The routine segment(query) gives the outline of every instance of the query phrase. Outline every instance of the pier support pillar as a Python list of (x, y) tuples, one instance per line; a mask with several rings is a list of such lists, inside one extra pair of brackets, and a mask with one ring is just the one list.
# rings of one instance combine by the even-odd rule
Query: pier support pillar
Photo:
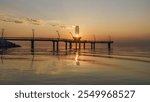
[(93, 48), (95, 51), (95, 41), (93, 44)]
[(93, 43), (91, 41), (91, 49), (93, 49)]
[(55, 41), (53, 41), (53, 51), (55, 51)]
[(66, 51), (68, 47), (67, 45), (67, 42), (65, 42), (65, 47)]
[(83, 47), (85, 50), (85, 43), (83, 43)]
[(76, 49), (77, 51), (77, 41), (75, 44)]
[(109, 51), (111, 48), (111, 43), (109, 41), (108, 46)]
[(94, 49), (95, 51), (95, 45), (96, 43), (95, 42), (91, 42), (91, 49)]
[(57, 41), (57, 47), (56, 45), (57, 49), (57, 53), (59, 50), (59, 41)]
[(79, 49), (81, 49), (81, 43), (79, 41)]
[(34, 50), (34, 40), (31, 40), (31, 50)]
[(71, 50), (72, 48), (72, 43), (70, 41), (69, 45), (70, 44), (69, 46)]

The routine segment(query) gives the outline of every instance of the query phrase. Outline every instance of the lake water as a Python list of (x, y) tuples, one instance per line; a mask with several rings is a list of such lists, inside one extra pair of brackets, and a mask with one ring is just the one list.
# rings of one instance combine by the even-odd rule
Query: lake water
[(65, 84), (70, 85), (105, 85), (103, 84), (112, 85), (110, 84), (117, 85), (124, 84), (131, 85), (135, 85), (150, 84), (150, 48), (146, 47), (128, 47), (114, 46), (112, 50), (109, 51), (107, 48), (107, 45), (101, 46), (96, 44), (97, 50), (91, 50), (88, 44), (85, 49), (77, 50), (74, 49), (70, 50), (65, 50), (63, 45), (58, 53), (53, 51), (52, 50), (52, 44), (46, 43), (42, 43), (36, 44), (36, 48), (34, 53), (30, 51), (29, 45), (26, 42), (23, 46), (23, 47), (4, 50), (2, 54), (1, 50), (0, 61), (0, 84), (15, 84), (20, 85), (28, 84), (41, 85), (43, 84), (54, 85), (56, 84), (61, 85)]

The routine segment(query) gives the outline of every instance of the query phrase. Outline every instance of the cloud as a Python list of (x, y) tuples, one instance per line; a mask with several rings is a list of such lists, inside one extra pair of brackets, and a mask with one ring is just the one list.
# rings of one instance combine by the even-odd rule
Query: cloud
[(56, 24), (51, 24), (52, 27), (56, 27), (58, 25)]
[(21, 24), (24, 22), (22, 21), (16, 20), (13, 22)]
[(28, 17), (18, 17), (7, 15), (0, 15), (0, 21), (3, 22), (10, 23), (21, 24), (25, 24), (40, 25), (48, 25), (52, 27), (56, 27), (62, 29), (74, 29), (75, 26), (70, 24), (71, 25), (67, 24), (61, 24), (61, 21), (57, 20), (49, 20), (35, 19)]
[(52, 27), (58, 27), (59, 25), (60, 24), (55, 24), (47, 23)]
[(53, 27), (57, 27), (63, 29), (74, 29), (75, 27), (75, 25), (71, 25), (61, 24), (48, 24), (51, 25)]
[(6, 15), (0, 15), (0, 21), (10, 23), (23, 24), (29, 23), (30, 24), (36, 25), (40, 25), (40, 21), (38, 20), (26, 17), (22, 18), (12, 16)]
[(10, 16), (0, 15), (0, 21), (11, 23), (15, 23), (22, 24), (24, 22), (19, 18), (18, 18)]
[(65, 29), (66, 29), (66, 26), (64, 25), (60, 25), (60, 28)]
[(65, 29), (74, 29), (75, 26), (73, 25), (60, 25), (60, 28)]
[(26, 20), (27, 22), (32, 24), (35, 25), (41, 25), (40, 20), (38, 20), (30, 18), (25, 18), (25, 22)]

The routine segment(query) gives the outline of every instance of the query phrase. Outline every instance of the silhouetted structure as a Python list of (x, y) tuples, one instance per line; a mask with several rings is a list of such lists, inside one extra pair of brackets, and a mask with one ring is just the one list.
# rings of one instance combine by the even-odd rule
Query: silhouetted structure
[[(35, 31), (36, 30), (32, 29), (32, 37), (5, 37), (3, 36), (4, 30), (3, 28), (2, 31), (2, 36), (0, 42), (0, 48), (5, 48), (16, 47), (20, 47), (20, 46), (15, 44), (15, 43), (8, 42), (7, 40), (14, 41), (30, 41), (31, 43), (31, 51), (34, 52), (35, 45), (35, 41), (48, 41), (53, 42), (53, 51), (57, 51), (58, 53), (59, 49), (59, 42), (65, 42), (65, 48), (67, 51), (68, 47), (69, 44), (69, 48), (72, 49), (72, 44), (75, 43), (75, 48), (77, 49), (81, 49), (81, 44), (83, 44), (83, 46), (84, 50), (86, 46), (85, 45), (86, 43), (90, 43), (91, 45), (91, 49), (95, 49), (97, 47), (95, 46), (97, 42), (98, 43), (108, 44), (108, 49), (111, 49), (111, 44), (114, 42), (110, 40), (108, 41), (96, 41), (95, 39), (93, 40), (81, 40), (81, 37), (79, 35), (79, 26), (76, 26), (75, 29), (75, 36), (72, 35), (72, 32), (71, 34), (73, 38), (74, 39), (66, 39), (60, 38), (60, 36), (59, 31), (55, 31), (58, 33), (58, 38), (38, 38), (36, 37), (35, 39)], [(79, 48), (78, 46), (79, 43)]]
[(0, 49), (3, 49), (15, 47), (20, 47), (20, 45), (16, 45), (16, 44), (5, 40), (4, 37), (4, 33), (5, 29), (3, 28), (1, 33), (0, 44)]
[(0, 40), (0, 49), (3, 49), (16, 47), (20, 47), (21, 46), (14, 43), (1, 39)]
[(79, 26), (76, 26), (75, 29), (75, 34), (79, 34)]
[(85, 44), (90, 43), (91, 45), (91, 49), (95, 49), (96, 47), (95, 45), (99, 43), (106, 44), (108, 44), (108, 49), (111, 49), (111, 44), (113, 44), (113, 41), (99, 41), (85, 40), (76, 41), (73, 39), (68, 39), (58, 38), (60, 39), (56, 38), (37, 38), (23, 37), (6, 37), (3, 39), (13, 41), (30, 41), (31, 43), (31, 49), (35, 49), (34, 48), (35, 41), (46, 41), (53, 42), (53, 50), (55, 51), (59, 51), (59, 42), (64, 42), (65, 44), (65, 49), (66, 49), (68, 48), (68, 44), (70, 49), (72, 49), (72, 44), (74, 43), (76, 44), (75, 48), (76, 46), (76, 50), (77, 48), (77, 44), (79, 44), (79, 47), (78, 48), (81, 49), (81, 44), (83, 44), (83, 48), (85, 49)]

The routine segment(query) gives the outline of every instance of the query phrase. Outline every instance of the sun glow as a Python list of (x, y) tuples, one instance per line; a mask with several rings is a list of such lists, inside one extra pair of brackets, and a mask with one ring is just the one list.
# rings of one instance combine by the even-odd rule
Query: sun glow
[(79, 34), (76, 34), (75, 37), (78, 38), (79, 36)]
[(72, 36), (75, 42), (76, 41), (81, 41), (79, 40), (83, 37), (79, 36), (79, 26), (76, 26), (75, 29), (75, 35), (72, 35)]
[(75, 60), (76, 64), (76, 65), (80, 65), (79, 58), (79, 52), (76, 52)]
[(73, 36), (73, 39), (76, 41), (80, 41), (82, 37), (80, 36), (78, 35), (80, 34), (75, 34), (77, 35)]

